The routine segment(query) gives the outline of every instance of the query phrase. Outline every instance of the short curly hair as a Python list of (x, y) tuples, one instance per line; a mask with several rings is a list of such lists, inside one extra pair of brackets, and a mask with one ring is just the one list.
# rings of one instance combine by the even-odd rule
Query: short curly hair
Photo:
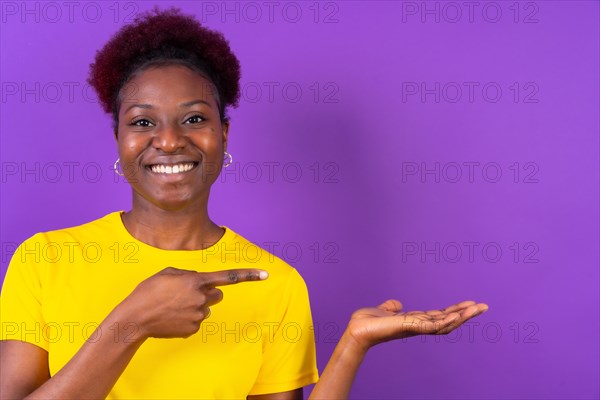
[(226, 111), (227, 107), (237, 107), (240, 95), (240, 64), (222, 33), (203, 27), (193, 16), (181, 14), (179, 8), (171, 8), (161, 11), (156, 6), (151, 10), (137, 15), (132, 23), (121, 28), (106, 44), (101, 50), (97, 51), (94, 62), (90, 66), (90, 73), (87, 81), (95, 90), (104, 112), (112, 113), (115, 135), (117, 134), (118, 116), (121, 103), (120, 92), (125, 83), (136, 74), (150, 67), (177, 64), (184, 65), (209, 79), (215, 86), (221, 121), (227, 120)]

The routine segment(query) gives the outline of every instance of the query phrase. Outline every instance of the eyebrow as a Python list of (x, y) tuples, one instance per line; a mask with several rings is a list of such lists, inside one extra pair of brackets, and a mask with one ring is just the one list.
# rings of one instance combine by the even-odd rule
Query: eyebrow
[[(198, 99), (190, 101), (179, 104), (179, 107), (190, 107), (196, 104), (204, 104), (210, 107), (209, 103), (201, 99)], [(151, 109), (155, 108), (153, 105), (149, 104), (132, 104), (124, 111), (126, 112), (135, 107), (145, 109)]]

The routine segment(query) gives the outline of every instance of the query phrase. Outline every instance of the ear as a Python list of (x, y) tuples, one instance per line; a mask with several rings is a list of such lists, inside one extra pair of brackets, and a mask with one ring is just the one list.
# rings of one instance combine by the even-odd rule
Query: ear
[(225, 119), (222, 123), (222, 134), (224, 151), (228, 150), (227, 149), (228, 141), (228, 135), (229, 131), (230, 123), (229, 119)]

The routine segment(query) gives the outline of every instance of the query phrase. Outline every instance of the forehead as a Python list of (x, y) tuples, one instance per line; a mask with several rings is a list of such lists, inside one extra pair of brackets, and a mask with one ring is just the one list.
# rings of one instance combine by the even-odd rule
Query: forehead
[(183, 98), (191, 100), (194, 99), (202, 99), (210, 103), (215, 103), (215, 88), (211, 81), (205, 77), (187, 67), (179, 65), (168, 65), (170, 66), (151, 67), (138, 73), (124, 85), (120, 93), (124, 102), (139, 101), (152, 101), (152, 103), (167, 103), (171, 101), (179, 101)]

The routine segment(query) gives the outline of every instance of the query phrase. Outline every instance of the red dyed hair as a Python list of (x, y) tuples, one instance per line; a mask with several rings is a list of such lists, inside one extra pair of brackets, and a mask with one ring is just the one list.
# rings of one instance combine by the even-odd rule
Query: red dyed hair
[(90, 73), (87, 81), (95, 90), (104, 112), (113, 114), (114, 129), (116, 134), (120, 104), (119, 93), (124, 84), (135, 74), (151, 66), (175, 64), (182, 64), (208, 78), (217, 88), (217, 100), (222, 121), (226, 119), (225, 109), (230, 106), (237, 107), (240, 95), (240, 64), (222, 33), (203, 27), (193, 16), (182, 15), (180, 9), (172, 8), (162, 11), (156, 7), (149, 11), (138, 15), (132, 23), (121, 28), (96, 55), (94, 62), (90, 66)]

